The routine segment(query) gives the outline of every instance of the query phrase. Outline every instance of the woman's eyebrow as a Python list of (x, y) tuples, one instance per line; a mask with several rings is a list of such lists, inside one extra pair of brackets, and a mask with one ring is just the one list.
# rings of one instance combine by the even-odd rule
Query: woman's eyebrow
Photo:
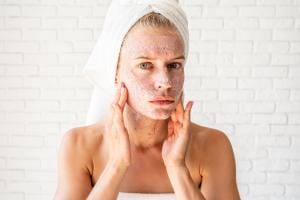
[[(170, 59), (173, 60), (181, 59), (185, 60), (185, 56), (183, 55)], [(149, 60), (153, 59), (152, 60), (155, 58), (151, 58), (144, 56), (140, 56), (135, 58), (136, 59), (151, 59)]]

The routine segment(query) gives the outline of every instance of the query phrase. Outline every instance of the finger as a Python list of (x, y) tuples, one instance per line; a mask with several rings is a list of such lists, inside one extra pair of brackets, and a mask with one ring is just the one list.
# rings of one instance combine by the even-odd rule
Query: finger
[(168, 136), (166, 137), (168, 137), (173, 134), (174, 130), (174, 126), (172, 120), (169, 120), (168, 123)]
[(193, 101), (189, 101), (186, 106), (184, 114), (184, 122), (183, 126), (186, 127), (187, 127), (187, 126), (190, 122), (191, 110), (194, 102)]
[(120, 98), (118, 104), (119, 104), (122, 111), (123, 111), (123, 109), (126, 103), (127, 99), (127, 94), (128, 96), (127, 89), (124, 83), (122, 81), (121, 86)]
[(184, 112), (183, 106), (182, 93), (179, 100), (179, 101), (176, 107), (176, 116), (179, 122), (180, 120), (181, 124), (183, 122)]
[(121, 85), (118, 85), (115, 92), (115, 98), (114, 96), (113, 104), (117, 104), (120, 98), (121, 93), (120, 89), (121, 91)]
[(172, 110), (171, 116), (171, 120), (174, 122), (178, 121), (177, 120), (176, 113), (175, 109), (173, 112)]
[(119, 105), (117, 104), (113, 104), (114, 112), (115, 110), (114, 115), (113, 122), (116, 127), (119, 133), (121, 131), (122, 133), (125, 129), (123, 117), (123, 114)]

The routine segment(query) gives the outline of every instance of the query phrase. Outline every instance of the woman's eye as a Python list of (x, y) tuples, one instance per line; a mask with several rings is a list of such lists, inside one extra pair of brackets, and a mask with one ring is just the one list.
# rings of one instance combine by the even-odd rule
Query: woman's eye
[(170, 68), (174, 68), (177, 69), (181, 67), (182, 66), (181, 63), (170, 63), (172, 64), (168, 64), (169, 69)]
[(142, 63), (138, 65), (139, 68), (144, 69), (149, 69), (150, 67), (150, 63)]

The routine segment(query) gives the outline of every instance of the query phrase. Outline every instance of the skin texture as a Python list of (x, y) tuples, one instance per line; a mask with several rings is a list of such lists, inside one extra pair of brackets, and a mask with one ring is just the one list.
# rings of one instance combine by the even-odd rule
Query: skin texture
[[(174, 29), (157, 29), (141, 27), (137, 25), (128, 33), (121, 50), (117, 76), (117, 90), (115, 98), (106, 120), (87, 126), (73, 128), (66, 133), (62, 141), (59, 152), (58, 171), (58, 186), (54, 199), (116, 199), (119, 191), (124, 192), (159, 193), (174, 192), (177, 199), (185, 200), (222, 199), (240, 200), (236, 183), (235, 162), (232, 147), (226, 135), (220, 131), (193, 123), (190, 116), (193, 103), (189, 101), (185, 106), (182, 100), (182, 89), (184, 78), (184, 59), (174, 59), (184, 54), (182, 39)], [(174, 103), (167, 107), (155, 106), (148, 102), (158, 95), (174, 97)], [(182, 63), (181, 67), (174, 67), (174, 63)], [(149, 57), (137, 60), (135, 58), (140, 56)]]

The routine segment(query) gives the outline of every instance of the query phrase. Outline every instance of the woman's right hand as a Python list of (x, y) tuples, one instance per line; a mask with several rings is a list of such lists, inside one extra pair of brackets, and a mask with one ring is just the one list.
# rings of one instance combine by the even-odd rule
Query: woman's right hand
[(129, 137), (128, 132), (124, 124), (123, 112), (127, 99), (128, 93), (125, 85), (122, 81), (116, 92), (114, 101), (112, 103), (112, 107), (109, 125), (105, 128), (107, 128), (106, 132), (108, 133), (109, 155), (109, 164), (111, 164), (115, 167), (128, 167), (131, 162), (131, 155)]

